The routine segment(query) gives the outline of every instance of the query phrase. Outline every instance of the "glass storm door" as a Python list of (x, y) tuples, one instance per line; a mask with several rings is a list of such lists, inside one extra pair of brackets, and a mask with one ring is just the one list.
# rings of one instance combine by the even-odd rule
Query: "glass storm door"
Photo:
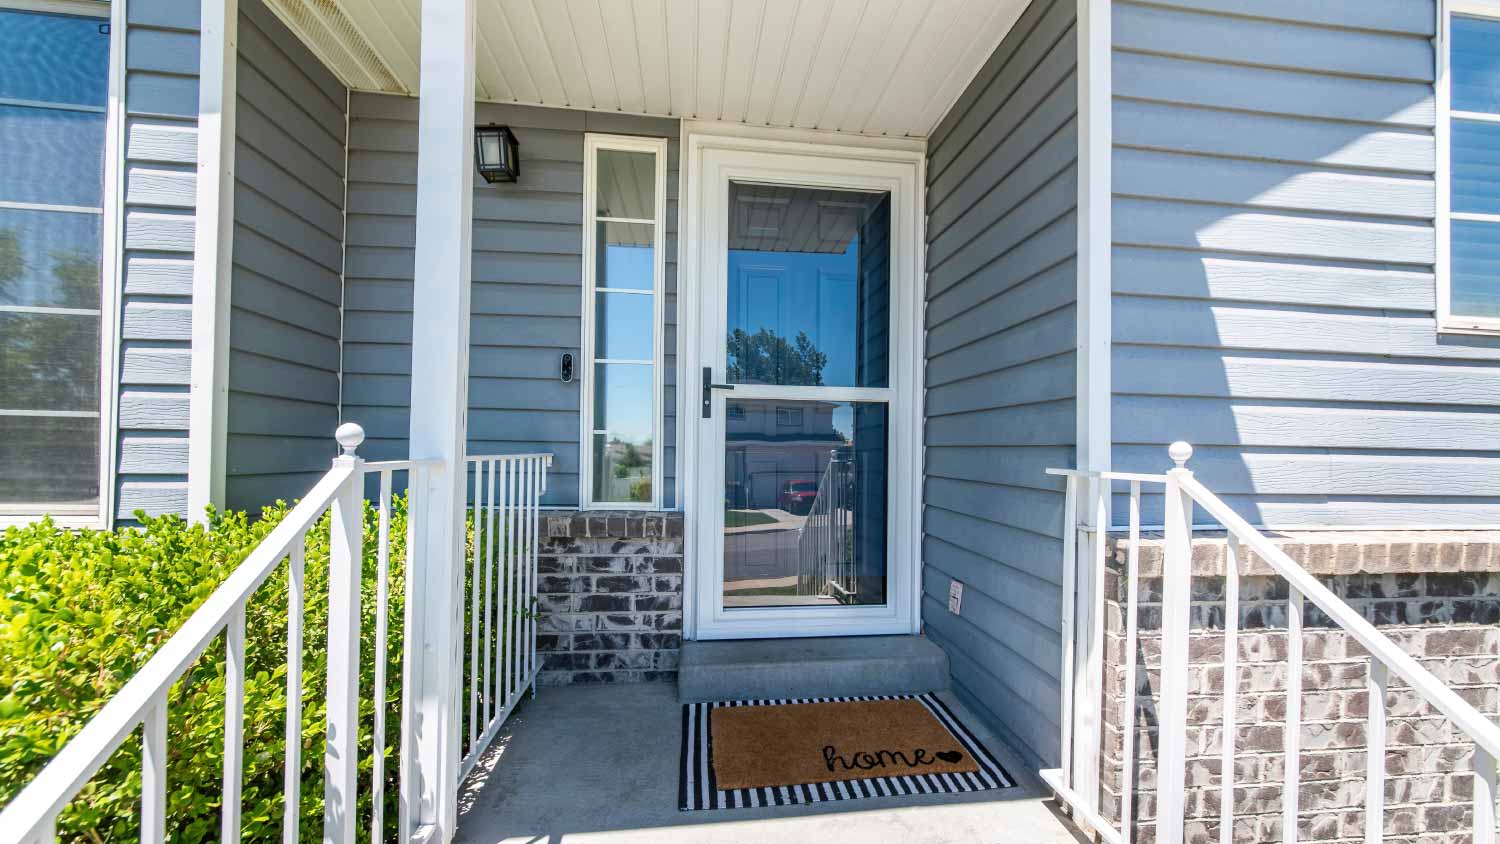
[(698, 491), (699, 519), (709, 523), (699, 534), (697, 597), (713, 605), (699, 615), (699, 637), (754, 637), (906, 632), (908, 623), (896, 608), (892, 587), (904, 584), (913, 555), (897, 553), (893, 523), (893, 422), (909, 398), (893, 376), (894, 291), (910, 282), (892, 270), (892, 190), (814, 186), (729, 176), (725, 178), (704, 223), (715, 227), (712, 284), (703, 301), (701, 393), (697, 417), (704, 434), (697, 464), (713, 484)]

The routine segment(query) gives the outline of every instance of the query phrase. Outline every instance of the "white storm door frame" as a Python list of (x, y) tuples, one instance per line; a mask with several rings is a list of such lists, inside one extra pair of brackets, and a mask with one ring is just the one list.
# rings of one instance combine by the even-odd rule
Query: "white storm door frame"
[[(922, 315), (921, 221), (922, 152), (714, 135), (688, 136), (688, 188), (684, 232), (693, 282), (683, 286), (682, 314), (690, 322), (684, 344), (683, 409), (688, 596), (688, 637), (700, 639), (757, 638), (918, 633), (920, 629), (920, 547)], [(703, 420), (699, 404), (703, 366), (722, 380), (726, 371), (726, 323), (728, 195), (730, 181), (891, 193), (891, 368), (888, 388), (857, 388), (736, 386), (734, 397), (889, 402), (887, 534), (887, 603), (879, 606), (725, 608), (723, 604), (723, 509), (726, 391), (712, 391), (712, 418)]]

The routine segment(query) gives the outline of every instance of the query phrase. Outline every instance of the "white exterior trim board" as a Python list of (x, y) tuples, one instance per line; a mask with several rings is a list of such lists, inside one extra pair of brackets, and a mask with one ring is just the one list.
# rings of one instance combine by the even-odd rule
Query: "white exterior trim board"
[[(586, 133), (584, 149), (582, 283), (580, 354), (576, 370), (580, 398), (579, 509), (642, 510), (661, 510), (664, 472), (663, 460), (664, 358), (666, 179), (668, 139), (597, 133)], [(593, 382), (596, 363), (652, 365), (652, 500), (648, 502), (594, 502), (592, 489), (593, 465), (592, 442), (595, 431)], [(648, 360), (602, 359), (594, 358), (595, 300), (598, 292), (628, 292), (653, 295), (652, 358)], [(642, 152), (654, 154), (654, 219), (597, 218), (597, 158), (600, 150)], [(620, 221), (653, 225), (653, 278), (651, 291), (623, 291), (597, 287), (596, 240), (597, 222)]]
[(234, 209), (237, 32), (238, 0), (202, 0), (201, 17), (195, 237), (193, 281), (187, 515), (190, 521), (203, 521), (207, 505), (223, 506), (226, 469), (229, 328)]

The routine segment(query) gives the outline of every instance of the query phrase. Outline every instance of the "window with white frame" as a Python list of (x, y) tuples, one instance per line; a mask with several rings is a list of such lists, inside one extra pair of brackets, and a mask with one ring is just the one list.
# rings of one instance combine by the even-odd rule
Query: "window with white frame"
[(1500, 4), (1491, 0), (1446, 0), (1438, 82), (1439, 117), (1438, 126), (1438, 310), (1440, 326), (1446, 329), (1500, 331)]
[(99, 16), (89, 15), (90, 4), (11, 3), (0, 0), (0, 520), (10, 521), (50, 513), (64, 523), (90, 522), (100, 511), (102, 478), (101, 345), (112, 329), (106, 325), (101, 284), (105, 219), (104, 174), (108, 113), (111, 40), (107, 5), (99, 4)]
[(665, 139), (589, 134), (585, 142), (585, 230), (584, 234), (581, 416), (583, 433), (580, 454), (581, 502), (585, 507), (655, 509), (659, 507), (665, 449), (660, 448), (662, 408), (661, 338), (665, 232)]

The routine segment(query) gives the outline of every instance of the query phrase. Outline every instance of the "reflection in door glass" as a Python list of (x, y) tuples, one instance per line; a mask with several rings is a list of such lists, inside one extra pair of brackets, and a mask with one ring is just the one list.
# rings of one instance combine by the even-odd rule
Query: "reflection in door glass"
[(732, 183), (729, 190), (727, 309), (727, 376), (730, 383), (811, 386), (888, 387), (890, 210), (890, 194)]
[(884, 403), (731, 399), (726, 402), (724, 607), (879, 605), (886, 601), (887, 407)]

